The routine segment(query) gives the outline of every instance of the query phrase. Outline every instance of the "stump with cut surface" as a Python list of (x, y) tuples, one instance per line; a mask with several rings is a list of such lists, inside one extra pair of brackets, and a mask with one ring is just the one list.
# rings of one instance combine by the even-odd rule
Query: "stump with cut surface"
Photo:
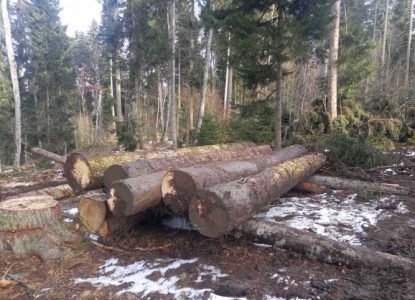
[(68, 232), (61, 221), (61, 217), (59, 203), (51, 198), (39, 197), (29, 197), (9, 200), (0, 203), (0, 252), (11, 251), (18, 255), (37, 255), (44, 261), (62, 258), (68, 250), (62, 244), (64, 243), (71, 243), (79, 241), (79, 237)]
[(263, 146), (240, 148), (228, 150), (208, 152), (208, 153), (193, 154), (181, 156), (156, 159), (143, 160), (139, 160), (131, 162), (113, 165), (106, 170), (104, 176), (104, 185), (109, 188), (111, 188), (113, 182), (130, 178), (136, 178), (145, 175), (171, 169), (175, 169), (199, 164), (203, 164), (212, 162), (232, 159), (245, 158), (267, 155), (272, 153), (271, 148), (267, 145)]
[(298, 183), (314, 174), (317, 170), (323, 166), (326, 160), (324, 154), (312, 154), (291, 160), (268, 169), (245, 180), (234, 181), (227, 183), (217, 185), (200, 191), (193, 197), (189, 206), (189, 217), (194, 227), (202, 234), (208, 237), (215, 238), (220, 237), (225, 234), (234, 229), (243, 222), (247, 220), (266, 206), (291, 189)]
[(144, 214), (138, 214), (130, 217), (118, 218), (116, 216), (112, 216), (108, 210), (107, 205), (108, 195), (101, 193), (91, 194), (82, 196), (78, 205), (79, 217), (82, 224), (89, 232), (106, 237), (125, 232), (142, 220)]
[(107, 154), (99, 153), (90, 154), (80, 153), (72, 153), (67, 158), (64, 167), (64, 172), (67, 177), (68, 184), (77, 192), (95, 189), (102, 187), (104, 178), (104, 172), (112, 165), (139, 160), (146, 159), (162, 158), (175, 156), (179, 156), (231, 149), (255, 147), (255, 143), (245, 142), (244, 143), (224, 144), (179, 149), (175, 151), (151, 152), (138, 153), (136, 152), (124, 152)]
[[(158, 172), (140, 176), (136, 178), (131, 178), (117, 181), (112, 184), (110, 193), (111, 197), (108, 201), (109, 208), (114, 215), (120, 217), (133, 215), (159, 205), (161, 200), (161, 186), (163, 178), (172, 165), (172, 161), (161, 165), (164, 167), (157, 167), (157, 170), (161, 169), (165, 170)], [(230, 158), (250, 158), (264, 155), (272, 152), (268, 145), (251, 148), (234, 150), (220, 151), (209, 154), (203, 158), (203, 162), (207, 158), (217, 161)], [(181, 160), (176, 160), (174, 165), (179, 166), (187, 166), (200, 163), (200, 156), (190, 155)], [(156, 170), (156, 167), (149, 170)], [(159, 165), (156, 162), (155, 166)], [(138, 172), (137, 170), (133, 172)]]
[(268, 168), (291, 159), (297, 158), (307, 154), (307, 150), (302, 146), (296, 145), (276, 151), (270, 155), (259, 157), (254, 157), (248, 160), (230, 161), (212, 163), (185, 168), (177, 169), (169, 171), (164, 177), (162, 183), (162, 196), (164, 204), (175, 214), (179, 216), (187, 216), (189, 203), (194, 195), (201, 189), (211, 187), (217, 184), (229, 182), (240, 178), (254, 175)]

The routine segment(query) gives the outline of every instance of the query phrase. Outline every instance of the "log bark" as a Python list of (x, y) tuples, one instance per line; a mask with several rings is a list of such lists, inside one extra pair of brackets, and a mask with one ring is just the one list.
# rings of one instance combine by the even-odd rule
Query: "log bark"
[(303, 182), (301, 182), (293, 188), (299, 191), (317, 194), (322, 194), (326, 192), (327, 188), (324, 186), (311, 183)]
[(228, 182), (241, 178), (254, 175), (265, 170), (265, 169), (284, 162), (288, 160), (297, 158), (307, 154), (307, 150), (303, 146), (298, 145), (279, 150), (270, 155), (262, 157), (254, 157), (253, 159), (240, 161), (241, 160), (212, 163), (205, 165), (199, 165), (186, 168), (171, 170), (164, 177), (162, 183), (162, 196), (164, 204), (176, 215), (181, 216), (187, 216), (189, 204), (192, 198), (199, 190), (211, 187), (217, 184)]
[(104, 173), (104, 185), (109, 188), (111, 188), (113, 182), (130, 178), (134, 178), (156, 172), (177, 168), (185, 167), (198, 164), (201, 164), (229, 159), (234, 159), (246, 157), (253, 157), (259, 155), (265, 155), (273, 153), (271, 149), (268, 145), (265, 146), (260, 146), (252, 148), (246, 148), (222, 151), (217, 151), (199, 154), (162, 158), (158, 159), (140, 160), (110, 166)]
[(37, 255), (44, 261), (62, 258), (68, 250), (61, 246), (65, 242), (71, 243), (79, 241), (80, 237), (72, 234), (64, 227), (61, 221), (60, 207), (58, 202), (47, 197), (30, 197), (26, 198), (19, 198), (10, 200), (0, 203), (0, 252), (11, 251), (18, 255)]
[(171, 161), (165, 164), (154, 163), (153, 168), (149, 171), (160, 170), (164, 170), (159, 172), (140, 176), (143, 171), (148, 172), (148, 167), (151, 164), (147, 164), (147, 169), (135, 169), (131, 168), (127, 170), (127, 175), (137, 177), (117, 181), (112, 184), (110, 193), (111, 197), (108, 201), (110, 211), (116, 216), (121, 217), (133, 215), (159, 205), (162, 199), (161, 190), (161, 185), (163, 178), (168, 170), (175, 166), (187, 166), (212, 160), (244, 158), (249, 158), (272, 152), (269, 146), (261, 146), (255, 148), (225, 151), (210, 153), (206, 155), (199, 155), (197, 159), (190, 155), (185, 157), (187, 159)]
[(89, 232), (105, 237), (107, 237), (125, 232), (142, 220), (144, 215), (142, 214), (138, 214), (125, 218), (119, 218), (112, 216), (107, 207), (108, 196), (103, 193), (96, 193), (82, 196), (78, 205), (79, 217), (82, 224)]
[(268, 244), (291, 251), (302, 254), (309, 258), (318, 260), (326, 263), (345, 266), (355, 268), (369, 267), (371, 268), (376, 267), (380, 269), (389, 269), (393, 268), (409, 270), (413, 270), (415, 266), (414, 261), (411, 259), (380, 252), (371, 249), (349, 245), (345, 243), (338, 242), (311, 232), (287, 227), (284, 224), (265, 220), (252, 219), (245, 222), (234, 232), (238, 236), (242, 235), (259, 242)]
[(176, 151), (150, 152), (139, 153), (135, 152), (124, 152), (113, 154), (102, 154), (97, 153), (93, 154), (88, 154), (76, 152), (71, 154), (68, 156), (64, 166), (64, 172), (67, 177), (68, 184), (76, 191), (81, 191), (102, 188), (104, 173), (108, 167), (112, 165), (144, 159), (163, 158), (167, 157), (178, 156), (230, 149), (254, 147), (255, 143), (245, 142), (243, 143), (239, 143), (214, 145), (190, 148), (183, 148)]
[(60, 200), (68, 198), (75, 196), (75, 194), (73, 190), (68, 184), (63, 184), (65, 185), (54, 186), (56, 187), (50, 187), (42, 189), (32, 191), (25, 193), (14, 195), (10, 197), (7, 197), (6, 200), (14, 199), (18, 196), (19, 198), (23, 198), (35, 196), (43, 196), (50, 197), (54, 200)]
[(249, 178), (244, 180), (239, 180), (221, 184), (199, 191), (192, 199), (189, 206), (189, 214), (190, 220), (194, 227), (202, 234), (208, 237), (215, 238), (220, 237), (234, 229), (242, 223), (252, 217), (254, 214), (291, 189), (297, 184), (314, 174), (318, 169), (324, 165), (326, 159), (323, 154), (312, 154), (291, 160), (275, 166)]
[(31, 151), (33, 153), (46, 158), (52, 161), (54, 161), (61, 164), (65, 164), (66, 160), (66, 158), (62, 156), (56, 154), (45, 150), (40, 148), (32, 148)]
[(385, 193), (405, 195), (410, 194), (411, 190), (405, 187), (388, 184), (382, 183), (374, 183), (362, 181), (352, 180), (342, 178), (334, 177), (329, 177), (317, 175), (307, 178), (306, 182), (325, 186), (331, 189), (344, 189), (349, 190), (370, 192)]

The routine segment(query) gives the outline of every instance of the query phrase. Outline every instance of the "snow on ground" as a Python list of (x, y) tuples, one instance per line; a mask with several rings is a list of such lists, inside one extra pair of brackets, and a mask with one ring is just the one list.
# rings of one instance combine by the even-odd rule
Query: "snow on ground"
[[(281, 198), (281, 203), (274, 207), (271, 207), (267, 212), (258, 214), (253, 217), (258, 218), (264, 218), (284, 223), (288, 226), (298, 229), (305, 229), (341, 242), (346, 242), (353, 245), (362, 245), (359, 236), (366, 235), (363, 227), (369, 225), (376, 226), (378, 220), (391, 217), (394, 214), (406, 214), (408, 211), (404, 203), (398, 201), (396, 196), (383, 197), (377, 200), (364, 201), (356, 201), (357, 194), (342, 196), (340, 191), (335, 191), (332, 195), (324, 194), (301, 198), (297, 197), (285, 198)], [(385, 210), (378, 207), (394, 204), (398, 208)]]
[(78, 208), (74, 208), (64, 211), (64, 213), (72, 215), (74, 215), (78, 214)]
[(191, 228), (187, 222), (186, 219), (184, 219), (176, 217), (170, 217), (166, 219), (164, 219), (162, 220), (162, 224), (168, 227), (175, 229), (191, 230)]

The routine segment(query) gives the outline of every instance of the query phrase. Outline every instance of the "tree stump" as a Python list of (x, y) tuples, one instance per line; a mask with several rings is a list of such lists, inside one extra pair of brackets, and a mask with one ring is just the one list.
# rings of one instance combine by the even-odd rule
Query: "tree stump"
[(26, 198), (19, 198), (10, 200), (0, 203), (0, 252), (11, 251), (18, 255), (38, 255), (43, 261), (47, 261), (62, 258), (65, 254), (68, 248), (63, 247), (63, 243), (73, 243), (79, 241), (80, 237), (72, 234), (64, 227), (61, 221), (61, 217), (59, 203), (49, 197), (30, 197)]

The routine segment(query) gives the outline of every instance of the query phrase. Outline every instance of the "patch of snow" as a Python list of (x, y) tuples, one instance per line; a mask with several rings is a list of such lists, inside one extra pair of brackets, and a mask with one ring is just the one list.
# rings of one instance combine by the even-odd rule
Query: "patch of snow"
[(272, 245), (264, 244), (256, 243), (254, 243), (252, 244), (258, 247), (268, 248), (272, 248)]
[(356, 200), (357, 194), (343, 196), (338, 192), (331, 195), (326, 194), (316, 195), (309, 197), (300, 197), (282, 198), (278, 206), (272, 207), (266, 212), (255, 215), (254, 218), (264, 218), (273, 221), (281, 222), (290, 227), (302, 230), (305, 229), (341, 242), (346, 242), (353, 245), (362, 245), (359, 236), (363, 236), (366, 234), (363, 228), (368, 225), (376, 226), (378, 220), (392, 217), (393, 213), (406, 213), (409, 211), (403, 203), (399, 203), (397, 209), (393, 211), (385, 211), (381, 209), (377, 209), (378, 203), (392, 203), (396, 202), (395, 196), (384, 197), (378, 200), (373, 200), (362, 202)]
[(217, 295), (212, 293), (208, 299), (209, 300), (231, 300), (235, 299), (240, 300), (247, 300), (247, 298), (243, 297), (237, 298), (229, 297), (225, 297)]
[(4, 171), (4, 173), (8, 173), (13, 172), (13, 169), (8, 170)]
[(72, 215), (74, 215), (78, 214), (78, 208), (74, 208), (64, 211), (66, 213)]
[(389, 168), (387, 170), (386, 168), (383, 172), (382, 170), (382, 174), (386, 174), (391, 173), (391, 175), (397, 175), (397, 174), (393, 169)]
[(328, 279), (323, 282), (327, 283), (331, 283), (340, 280), (338, 279)]
[(64, 218), (64, 222), (71, 223), (73, 222), (73, 219), (68, 218)]
[[(195, 264), (198, 260), (197, 258), (188, 260), (170, 259), (169, 260), (159, 259), (154, 262), (140, 261), (134, 263), (126, 266), (119, 266), (117, 258), (112, 258), (104, 263), (99, 269), (100, 276), (96, 278), (80, 279), (76, 279), (75, 284), (89, 282), (95, 287), (100, 288), (108, 286), (120, 286), (129, 282), (130, 286), (118, 292), (117, 296), (127, 292), (134, 293), (143, 293), (142, 298), (151, 293), (156, 292), (163, 294), (174, 294), (176, 299), (201, 299), (203, 294), (211, 289), (203, 289), (181, 288), (176, 285), (180, 281), (180, 277), (174, 275), (169, 277), (166, 276), (167, 271), (177, 269), (183, 265), (188, 264)], [(194, 267), (202, 271), (196, 282), (202, 282), (202, 275), (210, 276), (213, 282), (219, 278), (228, 276), (215, 267), (202, 264)], [(148, 278), (151, 274), (159, 273), (161, 275), (159, 279), (152, 280)]]
[(186, 220), (181, 218), (173, 217), (172, 217), (162, 220), (162, 224), (166, 226), (171, 228), (178, 229), (191, 230), (191, 229)]
[(44, 292), (52, 289), (50, 288), (44, 288), (39, 292)]

